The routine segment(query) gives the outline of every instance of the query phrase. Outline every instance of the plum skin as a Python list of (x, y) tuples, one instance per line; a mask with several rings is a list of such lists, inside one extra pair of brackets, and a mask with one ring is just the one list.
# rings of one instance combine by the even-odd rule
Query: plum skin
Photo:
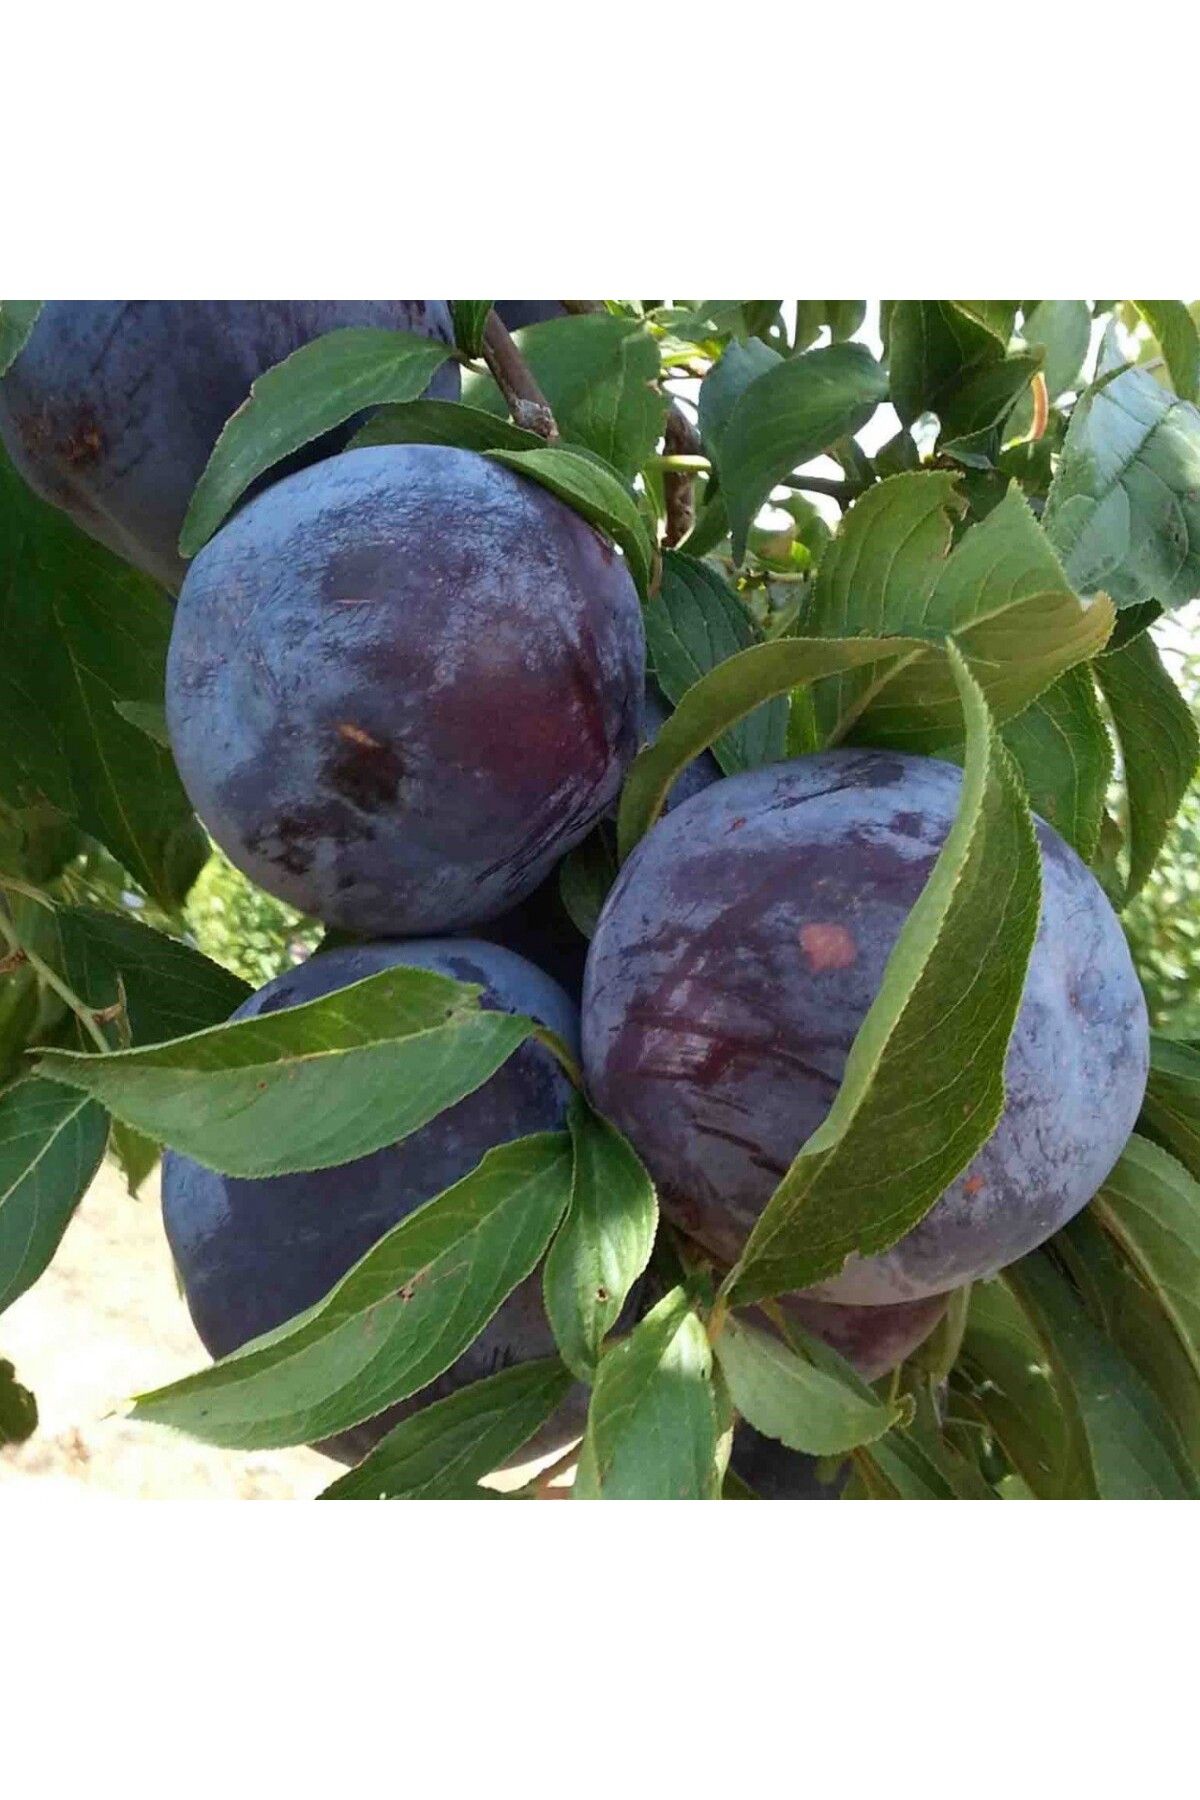
[[(319, 1301), (380, 1237), (426, 1201), (469, 1173), (491, 1147), (532, 1133), (564, 1129), (571, 1085), (550, 1052), (532, 1041), (521, 1046), (484, 1085), (399, 1143), (335, 1168), (250, 1180), (220, 1175), (171, 1150), (163, 1157), (162, 1202), (166, 1233), (198, 1335), (213, 1357), (222, 1357)], [(555, 982), (527, 961), (499, 946), (462, 939), (369, 944), (332, 950), (274, 978), (236, 1009), (233, 1019), (249, 1018), (308, 1001), (397, 965), (423, 968), (484, 986), (484, 1007), (529, 1013), (577, 1048), (579, 1012)], [(341, 1461), (357, 1462), (399, 1421), (510, 1364), (558, 1354), (542, 1305), (538, 1270), (517, 1287), (464, 1354), (420, 1393), (315, 1446)], [(514, 1462), (562, 1448), (583, 1431), (587, 1392), (578, 1386)]]
[[(942, 761), (878, 751), (847, 750), (822, 753), (722, 781), (660, 821), (628, 860), (606, 902), (589, 955), (584, 998), (584, 1064), (591, 1097), (638, 1148), (675, 1219), (721, 1260), (733, 1263), (773, 1189), (834, 1100), (852, 1039), (877, 991), (889, 951), (935, 860), (957, 808), (962, 771)], [(1120, 926), (1090, 871), (1050, 828), (1038, 820), (1044, 896), (1037, 938), (1005, 1068), (1006, 1104), (995, 1133), (919, 1224), (889, 1251), (853, 1258), (812, 1291), (835, 1300), (871, 1305), (934, 1294), (991, 1274), (1039, 1245), (1088, 1202), (1106, 1177), (1136, 1121), (1148, 1069), (1146, 1007)]]
[(525, 327), (563, 317), (570, 316), (560, 300), (501, 300), (493, 302), (494, 310), (509, 331), (514, 332)]
[[(27, 342), (0, 384), (0, 437), (15, 465), (38, 496), (65, 510), (84, 531), (177, 593), (186, 570), (177, 542), (193, 490), (227, 419), (246, 400), (253, 382), (267, 369), (329, 330), (357, 325), (396, 329), (454, 344), (451, 316), (445, 301), (155, 301), (54, 301), (45, 303)], [(267, 482), (341, 445), (354, 429), (353, 423), (311, 445), (263, 477)], [(460, 385), (456, 365), (449, 363), (436, 371), (427, 393), (434, 398), (457, 400)]]
[[(559, 875), (557, 867), (530, 896), (499, 918), (478, 928), (484, 937), (520, 953), (551, 974), (577, 1003), (581, 1003), (589, 940), (575, 926), (561, 898)], [(667, 796), (663, 810), (667, 811), (722, 777), (719, 765), (705, 752), (683, 770)], [(653, 743), (672, 709), (654, 682), (648, 678), (645, 685), (641, 743)]]
[(179, 772), (202, 821), (234, 862), (260, 886), (325, 921), (365, 935), (418, 935), (462, 929), (499, 916), (527, 896), (611, 805), (636, 747), (645, 652), (640, 603), (628, 570), (608, 541), (544, 488), (473, 452), (426, 444), (353, 450), (278, 482), (229, 521), (194, 560), (179, 598), (167, 663), (167, 721)]

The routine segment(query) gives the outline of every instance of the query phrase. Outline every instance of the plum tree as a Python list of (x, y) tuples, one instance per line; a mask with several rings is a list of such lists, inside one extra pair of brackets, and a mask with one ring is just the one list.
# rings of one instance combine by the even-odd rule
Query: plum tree
[[(564, 1128), (570, 1085), (549, 1050), (531, 1041), (521, 1046), (484, 1085), (397, 1144), (335, 1168), (247, 1181), (218, 1174), (174, 1152), (164, 1158), (162, 1193), (165, 1228), (196, 1329), (212, 1356), (224, 1356), (320, 1300), (380, 1237), (426, 1201), (467, 1174), (490, 1148), (529, 1133)], [(232, 1016), (244, 1019), (307, 1002), (395, 965), (414, 966), (482, 985), (484, 1007), (530, 1014), (574, 1046), (578, 1040), (578, 1011), (555, 981), (504, 947), (466, 939), (369, 944), (332, 950), (277, 977), (250, 997)], [(400, 1419), (512, 1363), (556, 1354), (536, 1272), (513, 1292), (464, 1355), (420, 1394), (318, 1446), (343, 1461), (357, 1461)], [(520, 1460), (563, 1446), (581, 1430), (586, 1401), (581, 1389), (572, 1395)]]
[(180, 597), (167, 662), (167, 719), (179, 772), (199, 815), (233, 862), (278, 898), (352, 931), (401, 935), (460, 929), (499, 916), (527, 896), (612, 804), (637, 742), (645, 652), (640, 604), (626, 566), (606, 539), (544, 488), (473, 452), (426, 444), (354, 450), (281, 480), (234, 517), (196, 557)]
[[(851, 1043), (879, 987), (888, 955), (936, 859), (957, 808), (962, 772), (936, 759), (842, 749), (767, 767), (718, 783), (662, 819), (629, 859), (606, 902), (589, 955), (584, 998), (584, 1061), (595, 1103), (629, 1136), (658, 1182), (665, 1206), (685, 1229), (723, 1261), (734, 1261), (775, 1186), (834, 1101)], [(1006, 1104), (994, 1134), (916, 1228), (887, 1252), (854, 1258), (815, 1291), (828, 1298), (869, 1305), (936, 1294), (999, 1269), (1044, 1241), (1092, 1197), (1120, 1154), (1137, 1117), (1148, 1069), (1146, 1009), (1120, 926), (1093, 875), (1054, 831), (1038, 821), (1044, 889), (1039, 929), (1005, 1069)]]
[[(454, 343), (449, 307), (442, 301), (61, 301), (45, 303), (26, 345), (0, 384), (0, 437), (13, 461), (39, 496), (63, 508), (82, 529), (177, 592), (186, 569), (176, 547), (189, 500), (226, 419), (241, 405), (258, 375), (313, 339), (335, 328), (369, 325), (401, 330)], [(428, 393), (437, 398), (455, 400), (460, 392), (457, 368), (449, 363), (435, 374)], [(329, 452), (338, 440), (326, 437), (270, 472), (269, 480)]]

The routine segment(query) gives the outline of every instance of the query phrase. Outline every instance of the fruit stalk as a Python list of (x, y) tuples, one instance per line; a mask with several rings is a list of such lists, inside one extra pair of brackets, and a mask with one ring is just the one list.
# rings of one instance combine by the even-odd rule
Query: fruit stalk
[(483, 349), (484, 358), (508, 405), (514, 423), (554, 444), (560, 435), (551, 408), (505, 325), (493, 308), (485, 327)]

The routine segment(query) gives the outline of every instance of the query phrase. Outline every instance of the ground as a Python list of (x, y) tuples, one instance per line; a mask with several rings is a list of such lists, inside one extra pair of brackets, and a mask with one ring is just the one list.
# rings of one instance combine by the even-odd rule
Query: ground
[(280, 1499), (311, 1499), (339, 1472), (336, 1465), (306, 1449), (268, 1452), (226, 1452), (199, 1445), (162, 1428), (139, 1425), (111, 1414), (131, 1395), (204, 1366), (207, 1360), (178, 1292), (160, 1221), (157, 1175), (150, 1178), (138, 1199), (130, 1198), (118, 1173), (106, 1162), (81, 1205), (48, 1272), (0, 1320), (0, 1355), (14, 1363), (20, 1379), (37, 1394), (41, 1421), (36, 1435), (23, 1446), (0, 1451), (0, 1486), (8, 1496), (56, 1491), (74, 1497)]

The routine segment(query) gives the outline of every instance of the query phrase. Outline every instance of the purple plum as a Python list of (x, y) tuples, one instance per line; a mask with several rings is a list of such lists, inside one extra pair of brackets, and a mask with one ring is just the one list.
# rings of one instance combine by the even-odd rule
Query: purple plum
[(629, 570), (608, 541), (547, 490), (480, 454), (441, 446), (405, 445), (349, 451), (275, 484), (232, 519), (196, 557), (179, 598), (168, 660), (167, 721), (180, 774), (202, 820), (233, 861), (266, 890), (333, 925), (364, 934), (405, 935), (455, 931), (499, 917), (529, 895), (612, 804), (637, 744), (644, 664), (642, 613)]
[[(0, 440), (35, 493), (66, 511), (79, 527), (176, 593), (186, 571), (177, 543), (191, 495), (227, 419), (247, 398), (251, 385), (263, 372), (318, 336), (342, 327), (370, 326), (401, 330), (453, 344), (451, 316), (445, 301), (156, 301), (58, 301), (45, 303), (29, 339), (0, 384)], [(268, 472), (267, 482), (340, 446), (355, 427), (349, 425)], [(428, 391), (430, 397), (453, 400), (460, 394), (457, 367), (449, 362), (436, 372)]]
[[(932, 867), (958, 807), (962, 771), (944, 761), (869, 750), (842, 750), (777, 764), (717, 783), (661, 820), (628, 860), (606, 902), (590, 952), (585, 983), (583, 1048), (587, 1080), (595, 1104), (629, 1136), (658, 1183), (666, 1210), (717, 1258), (732, 1264), (784, 1172), (829, 1111), (854, 1037), (877, 992), (889, 952)], [(825, 1298), (868, 1306), (921, 1298), (991, 1274), (1035, 1248), (1085, 1205), (1110, 1171), (1136, 1120), (1148, 1070), (1146, 1008), (1120, 925), (1093, 875), (1055, 832), (1038, 820), (1043, 873), (1042, 917), (1005, 1069), (1006, 1105), (993, 1135), (920, 1223), (891, 1249), (870, 1258), (854, 1257), (814, 1291)]]
[[(257, 1180), (220, 1175), (173, 1151), (164, 1158), (162, 1193), (166, 1232), (198, 1334), (213, 1357), (224, 1356), (319, 1301), (380, 1237), (428, 1200), (470, 1172), (489, 1149), (525, 1135), (564, 1128), (571, 1086), (550, 1052), (532, 1040), (521, 1046), (484, 1085), (397, 1144), (338, 1167)], [(252, 1017), (309, 1001), (396, 965), (413, 966), (484, 986), (483, 1006), (531, 1015), (576, 1046), (578, 1010), (551, 978), (503, 947), (466, 939), (369, 944), (332, 950), (276, 977), (236, 1009), (233, 1019)], [(537, 1271), (508, 1296), (481, 1335), (453, 1365), (420, 1393), (317, 1446), (342, 1461), (357, 1462), (398, 1421), (512, 1363), (556, 1355), (555, 1342), (542, 1305)], [(587, 1393), (579, 1387), (514, 1461), (522, 1462), (563, 1447), (583, 1430)]]

